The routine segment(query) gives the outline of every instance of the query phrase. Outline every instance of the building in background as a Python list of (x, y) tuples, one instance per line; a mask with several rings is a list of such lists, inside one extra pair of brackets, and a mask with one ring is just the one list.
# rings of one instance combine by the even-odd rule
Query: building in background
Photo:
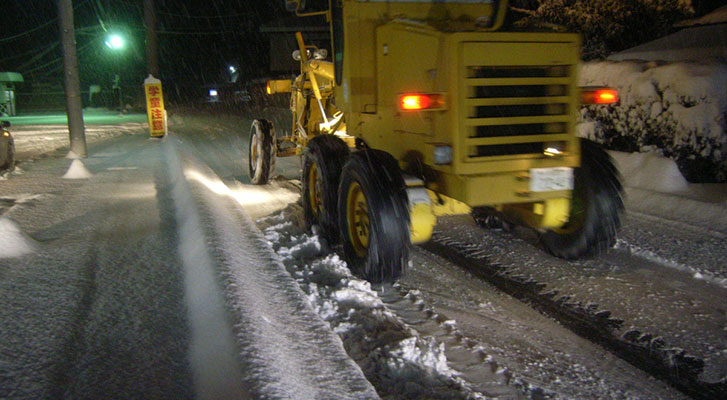
[(0, 116), (12, 116), (16, 115), (16, 101), (15, 84), (24, 82), (23, 77), (20, 73), (14, 72), (0, 72)]

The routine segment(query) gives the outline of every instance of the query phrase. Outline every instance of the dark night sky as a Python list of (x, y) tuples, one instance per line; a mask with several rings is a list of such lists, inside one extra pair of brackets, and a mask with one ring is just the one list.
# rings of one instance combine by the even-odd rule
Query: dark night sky
[[(231, 64), (240, 68), (242, 81), (265, 76), (269, 67), (268, 38), (259, 31), (260, 26), (289, 25), (291, 20), (299, 20), (284, 10), (284, 0), (155, 0), (158, 21), (161, 73), (165, 82), (190, 85), (218, 83), (226, 79), (226, 67)], [(137, 85), (146, 75), (142, 0), (73, 0), (81, 82), (84, 87), (95, 83), (105, 87), (110, 86), (113, 75), (120, 70), (123, 85)], [(28, 82), (42, 82), (61, 83), (62, 67), (56, 0), (2, 0), (3, 15), (0, 33), (0, 71), (14, 71), (22, 73)], [(119, 31), (127, 37), (127, 47), (121, 52), (114, 52), (104, 45), (107, 31)], [(723, 0), (694, 0), (695, 7), (705, 12), (719, 5)], [(320, 0), (308, 0), (309, 5), (326, 1)], [(297, 23), (316, 24), (312, 19)]]
[[(190, 84), (219, 82), (224, 79), (226, 65), (234, 64), (240, 67), (242, 79), (249, 79), (265, 75), (268, 63), (267, 38), (258, 32), (261, 25), (276, 25), (281, 17), (290, 17), (283, 9), (283, 0), (155, 0), (157, 11), (162, 79)], [(109, 85), (115, 71), (120, 69), (123, 84), (137, 84), (146, 76), (145, 65), (143, 11), (142, 0), (73, 0), (77, 44), (82, 85), (94, 84)], [(27, 81), (61, 82), (62, 66), (56, 0), (4, 0), (2, 7), (4, 15), (0, 40), (0, 71), (20, 71)], [(127, 37), (127, 47), (117, 54), (104, 45), (106, 32), (117, 31)]]

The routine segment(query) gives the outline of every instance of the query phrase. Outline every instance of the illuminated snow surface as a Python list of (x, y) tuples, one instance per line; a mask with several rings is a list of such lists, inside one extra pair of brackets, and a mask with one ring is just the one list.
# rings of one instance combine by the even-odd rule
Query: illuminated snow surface
[(35, 246), (33, 243), (32, 239), (28, 238), (13, 221), (7, 218), (0, 217), (0, 238), (2, 238), (2, 246), (0, 246), (0, 258), (7, 258), (18, 257), (33, 252)]
[[(173, 212), (175, 221), (161, 238), (139, 240), (139, 247), (156, 246), (156, 241), (177, 235), (178, 262), (184, 269), (184, 308), (189, 326), (188, 353), (194, 396), (211, 399), (228, 392), (241, 399), (252, 393), (273, 398), (347, 398), (376, 398), (369, 381), (382, 397), (394, 399), (516, 397), (570, 398), (588, 396), (603, 398), (680, 398), (666, 389), (640, 389), (632, 384), (649, 378), (638, 374), (620, 383), (610, 379), (625, 367), (606, 353), (589, 353), (579, 360), (577, 339), (569, 339), (575, 347), (564, 354), (543, 342), (536, 351), (520, 345), (489, 343), (487, 338), (462, 339), (462, 331), (475, 320), (466, 318), (467, 307), (505, 327), (490, 334), (495, 339), (510, 329), (530, 341), (539, 341), (538, 329), (553, 335), (556, 329), (524, 305), (504, 304), (469, 293), (470, 288), (461, 287), (441, 298), (467, 298), (466, 308), (450, 311), (457, 319), (441, 318), (423, 299), (428, 296), (409, 286), (418, 278), (414, 273), (401, 285), (374, 287), (352, 275), (344, 263), (314, 231), (306, 233), (295, 192), (282, 180), (263, 187), (241, 184), (239, 166), (245, 143), (227, 142), (226, 132), (238, 129), (224, 126), (193, 130), (205, 141), (182, 135), (162, 141), (145, 139), (146, 132), (135, 125), (107, 135), (116, 144), (93, 151), (84, 162), (88, 180), (60, 182), (60, 177), (77, 161), (36, 159), (49, 150), (64, 147), (55, 131), (44, 138), (41, 130), (27, 130), (33, 134), (18, 168), (0, 185), (26, 182), (29, 187), (38, 187), (37, 195), (0, 193), (2, 213), (29, 218), (25, 223), (13, 223), (4, 216), (0, 221), (0, 235), (10, 238), (2, 250), (18, 260), (16, 265), (26, 265), (29, 236), (41, 224), (31, 209), (46, 196), (81, 188), (56, 205), (67, 212), (79, 207), (93, 214), (92, 206), (113, 199), (116, 208), (140, 198), (163, 214)], [(725, 185), (695, 185), (686, 183), (675, 171), (674, 163), (653, 154), (612, 153), (625, 177), (627, 204), (633, 210), (652, 211), (694, 222), (708, 222), (716, 232), (727, 232)], [(618, 245), (665, 265), (692, 273), (695, 278), (725, 286), (726, 274), (700, 268), (698, 259), (681, 260), (622, 240)], [(59, 233), (76, 229), (76, 223), (45, 228), (45, 242), (59, 241)], [(84, 240), (99, 237), (93, 227), (78, 228), (78, 246), (87, 246)], [(169, 257), (168, 250), (139, 260), (141, 265), (154, 265), (160, 257)], [(463, 273), (455, 269), (443, 274), (434, 277), (443, 283)], [(227, 385), (251, 370), (258, 371), (241, 385)], [(523, 313), (538, 326), (527, 327), (513, 316)], [(0, 377), (12, 376), (11, 363), (0, 364)], [(59, 181), (32, 181), (39, 170)], [(442, 268), (426, 257), (422, 263), (424, 271)], [(299, 165), (292, 161), (286, 175), (297, 176)], [(507, 357), (524, 360), (524, 365), (507, 364)], [(238, 206), (243, 206), (257, 221), (258, 228)], [(24, 360), (30, 363), (49, 362), (37, 353), (37, 361)], [(80, 297), (70, 289), (65, 289), (69, 299)], [(143, 208), (131, 211), (144, 219)], [(605, 371), (597, 360), (609, 360)], [(493, 255), (503, 245), (495, 241)], [(482, 370), (465, 371), (474, 364)], [(82, 222), (83, 213), (71, 213)], [(103, 186), (108, 194), (92, 189)], [(18, 297), (14, 302), (32, 301)], [(524, 307), (513, 313), (506, 309)], [(160, 156), (161, 161), (145, 165)], [(34, 331), (18, 330), (32, 336)], [(414, 262), (423, 256), (416, 252)]]
[(80, 159), (73, 159), (73, 160), (68, 170), (62, 177), (64, 179), (87, 179), (93, 176), (88, 170)]

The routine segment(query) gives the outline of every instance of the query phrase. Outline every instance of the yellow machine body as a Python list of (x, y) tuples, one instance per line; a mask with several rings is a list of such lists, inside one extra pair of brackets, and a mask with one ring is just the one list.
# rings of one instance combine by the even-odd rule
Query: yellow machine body
[[(575, 122), (580, 100), (576, 79), (580, 55), (580, 37), (574, 34), (547, 33), (499, 32), (508, 2), (456, 2), (331, 0), (325, 14), (331, 30), (333, 61), (301, 60), (301, 74), (292, 84), (293, 131), (306, 139), (325, 132), (358, 139), (369, 147), (386, 151), (399, 160), (402, 171), (421, 178), (424, 186), (434, 194), (430, 212), (412, 209), (412, 226), (421, 232), (433, 215), (470, 211), (470, 207), (493, 207), (534, 228), (556, 228), (568, 221), (572, 187), (541, 189), (532, 187), (537, 171), (571, 171), (580, 165), (580, 143), (575, 134)], [(438, 102), (435, 106), (416, 111), (403, 110), (399, 100), (406, 94), (433, 94)], [(343, 112), (342, 122), (332, 128), (325, 122), (338, 112)], [(442, 198), (455, 200), (458, 205), (443, 207)], [(439, 150), (445, 153), (444, 159), (436, 157)]]

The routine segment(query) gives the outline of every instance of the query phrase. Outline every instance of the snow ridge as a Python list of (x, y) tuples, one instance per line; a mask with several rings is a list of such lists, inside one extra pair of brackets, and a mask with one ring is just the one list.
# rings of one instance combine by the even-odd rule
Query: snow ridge
[(434, 337), (420, 335), (388, 308), (380, 296), (381, 292), (396, 291), (396, 287), (381, 287), (374, 291), (369, 283), (353, 276), (346, 263), (333, 253), (324, 239), (317, 234), (315, 225), (313, 234), (305, 233), (302, 221), (302, 211), (298, 204), (292, 204), (286, 209), (257, 221), (290, 273), (298, 282), (318, 313), (342, 339), (350, 356), (358, 363), (384, 399), (479, 399), (487, 397), (474, 389), (459, 372), (449, 367), (443, 343), (439, 343)]
[[(311, 399), (316, 398), (359, 399), (377, 399), (378, 395), (357, 366), (346, 354), (340, 340), (312, 309), (310, 304), (253, 223), (231, 196), (225, 185), (205, 166), (188, 156), (171, 168), (183, 169), (184, 177), (200, 220), (201, 236), (214, 268), (215, 275), (221, 278), (227, 308), (231, 318), (240, 361), (244, 370), (244, 379), (253, 398)], [(169, 140), (178, 149), (183, 144)]]
[(213, 261), (206, 249), (202, 234), (202, 222), (193, 200), (189, 194), (189, 189), (182, 172), (178, 156), (171, 147), (167, 146), (166, 153), (174, 201), (179, 233), (179, 252), (184, 268), (185, 296), (189, 317), (191, 334), (189, 356), (194, 378), (196, 397), (200, 399), (235, 398), (249, 398), (241, 370), (235, 359), (234, 340), (221, 296), (214, 296), (218, 292)]

